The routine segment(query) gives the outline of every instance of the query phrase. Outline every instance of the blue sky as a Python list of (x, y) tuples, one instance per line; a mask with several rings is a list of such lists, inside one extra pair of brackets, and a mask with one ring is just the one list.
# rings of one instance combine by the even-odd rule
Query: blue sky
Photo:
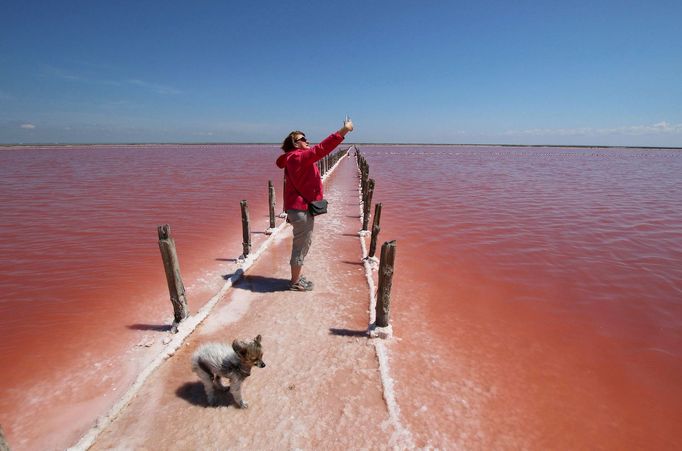
[(357, 125), (350, 142), (484, 143), (593, 145), (682, 146), (682, 3), (678, 1), (399, 1), (284, 2), (280, 1), (63, 1), (3, 0), (0, 21), (0, 143), (107, 142), (278, 142), (292, 129), (302, 129), (315, 141), (339, 127), (346, 112)]

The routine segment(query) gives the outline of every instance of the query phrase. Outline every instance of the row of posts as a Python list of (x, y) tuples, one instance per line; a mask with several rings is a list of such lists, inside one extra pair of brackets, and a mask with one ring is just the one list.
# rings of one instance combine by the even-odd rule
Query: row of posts
[[(375, 180), (369, 177), (369, 164), (356, 147), (356, 159), (360, 173), (361, 183), (361, 194), (363, 206), (362, 217), (362, 231), (367, 231), (370, 217), (370, 211), (375, 185)], [(378, 202), (375, 206), (371, 235), (370, 246), (368, 254), (370, 258), (375, 256), (378, 234), (380, 230), (380, 221), (382, 204)]]
[[(397, 242), (393, 240), (382, 243), (381, 254), (379, 266), (376, 311), (376, 327), (385, 327), (389, 326), (390, 308), (390, 296), (394, 271), (395, 254)], [(360, 187), (363, 206), (362, 217), (362, 231), (366, 233), (368, 229), (372, 199), (375, 188), (375, 180), (369, 177), (369, 164), (356, 146), (355, 152), (360, 178)], [(366, 258), (374, 258), (376, 250), (378, 235), (380, 231), (381, 203), (376, 203), (374, 212), (369, 250)]]
[(340, 150), (334, 153), (326, 155), (326, 156), (316, 162), (319, 171), (322, 176), (326, 174), (343, 156), (345, 156), (349, 149), (344, 150)]
[[(170, 227), (167, 223), (157, 227), (160, 249), (172, 305), (174, 310), (174, 319), (171, 329), (171, 333), (177, 333), (180, 322), (189, 316), (186, 293), (181, 274), (175, 243), (170, 233)], [(252, 247), (250, 225), (249, 209), (247, 200), (240, 200), (242, 225), (243, 247), (240, 259), (244, 259), (250, 254)], [(323, 176), (349, 151), (345, 149), (326, 156), (317, 162), (318, 168)], [(272, 233), (275, 227), (275, 190), (272, 180), (268, 180), (269, 218), (269, 230), (265, 233)], [(285, 179), (284, 188), (286, 183)]]

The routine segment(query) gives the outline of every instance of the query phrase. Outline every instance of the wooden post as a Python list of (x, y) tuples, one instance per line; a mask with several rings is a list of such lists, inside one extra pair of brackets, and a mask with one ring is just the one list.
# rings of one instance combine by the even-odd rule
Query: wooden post
[(240, 201), (242, 221), (243, 237), (243, 252), (242, 257), (245, 258), (249, 255), (251, 248), (251, 240), (249, 215), (248, 204), (246, 200)]
[(380, 219), (382, 207), (382, 203), (378, 203), (375, 207), (375, 211), (374, 213), (372, 231), (370, 244), (368, 256), (370, 257), (374, 257), (376, 249), (377, 239), (378, 235), (380, 231)]
[(10, 451), (10, 449), (9, 445), (6, 440), (4, 432), (2, 427), (0, 424), (0, 451)]
[(270, 229), (275, 229), (275, 193), (274, 186), (272, 180), (268, 181), (269, 205), (269, 209)]
[(383, 243), (381, 250), (381, 258), (380, 262), (376, 309), (376, 327), (387, 327), (389, 324), (390, 308), (390, 295), (392, 284), (392, 279), (394, 272), (394, 266), (396, 246), (396, 240)]
[(185, 290), (180, 271), (178, 259), (174, 241), (170, 234), (170, 227), (167, 223), (157, 227), (159, 241), (159, 245), (165, 270), (166, 277), (170, 295), (170, 299), (174, 309), (174, 321), (171, 327), (171, 333), (177, 333), (179, 323), (189, 316)]
[(375, 183), (374, 179), (369, 179), (367, 186), (367, 190), (366, 197), (364, 201), (363, 210), (363, 220), (362, 231), (368, 231), (368, 225), (371, 208), (371, 205)]
[(286, 210), (284, 210), (284, 196), (286, 192), (286, 175), (283, 175), (283, 187), (282, 191), (283, 195), (282, 199), (283, 203), (283, 209), (281, 215), (280, 213), (280, 217), (286, 217), (287, 213), (286, 214)]

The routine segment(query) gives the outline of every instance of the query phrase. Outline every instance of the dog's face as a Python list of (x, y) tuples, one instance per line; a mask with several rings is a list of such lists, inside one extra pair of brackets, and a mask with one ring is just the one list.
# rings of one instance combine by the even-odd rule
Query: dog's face
[(233, 349), (242, 362), (249, 367), (256, 366), (262, 368), (266, 366), (262, 359), (263, 354), (261, 344), (261, 335), (258, 335), (254, 340), (247, 342), (236, 340), (235, 339), (232, 345)]

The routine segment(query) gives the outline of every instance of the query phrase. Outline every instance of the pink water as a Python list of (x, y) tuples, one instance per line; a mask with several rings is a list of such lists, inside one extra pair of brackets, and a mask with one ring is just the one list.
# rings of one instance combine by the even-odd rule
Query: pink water
[[(397, 339), (390, 344), (391, 370), (402, 423), (411, 431), (416, 446), (475, 449), (672, 449), (679, 443), (682, 399), (682, 181), (682, 151), (615, 149), (472, 148), (439, 146), (361, 146), (377, 184), (374, 201), (383, 203), (381, 240), (398, 240), (392, 320)], [(280, 154), (276, 146), (191, 146), (113, 146), (0, 150), (0, 268), (3, 297), (0, 302), (0, 366), (3, 370), (0, 398), (0, 421), (15, 449), (48, 448), (88, 429), (82, 413), (106, 410), (144, 364), (143, 344), (170, 323), (172, 314), (157, 242), (156, 225), (171, 223), (192, 312), (196, 310), (221, 287), (234, 259), (241, 253), (240, 199), (249, 199), (255, 232), (262, 232), (267, 226), (267, 179), (282, 180), (272, 161)]]
[(682, 152), (667, 150), (424, 147), (405, 146), (363, 146), (376, 186), (374, 201), (383, 203), (381, 239), (397, 239), (393, 326), (399, 338), (397, 358), (393, 363), (399, 405), (417, 446), (450, 447), (456, 445), (471, 449), (673, 449), (682, 441), (682, 289)]
[(199, 146), (153, 146), (116, 146), (0, 149), (0, 269), (3, 296), (0, 300), (0, 364), (3, 374), (0, 389), (0, 421), (14, 449), (49, 447), (76, 439), (90, 427), (93, 412), (103, 413), (128, 386), (145, 363), (145, 348), (172, 322), (172, 313), (158, 244), (157, 225), (168, 223), (175, 239), (190, 309), (193, 313), (221, 288), (242, 250), (240, 199), (248, 199), (255, 241), (269, 225), (267, 209), (267, 181), (271, 178), (279, 189), (282, 175), (273, 162), (281, 152), (276, 146)]

